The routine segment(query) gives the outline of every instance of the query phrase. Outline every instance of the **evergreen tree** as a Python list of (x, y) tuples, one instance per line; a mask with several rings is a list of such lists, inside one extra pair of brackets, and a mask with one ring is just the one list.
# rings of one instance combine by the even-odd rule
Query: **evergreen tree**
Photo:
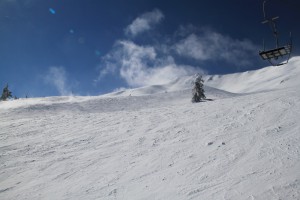
[(199, 102), (203, 99), (206, 99), (206, 97), (204, 93), (203, 84), (204, 81), (203, 80), (201, 75), (199, 74), (197, 74), (195, 79), (194, 84), (195, 84), (193, 89), (192, 91), (193, 95), (192, 100), (193, 103)]
[(3, 92), (0, 99), (1, 100), (5, 101), (6, 100), (9, 98), (12, 98), (12, 93), (10, 90), (9, 92), (8, 85), (7, 83), (3, 90)]

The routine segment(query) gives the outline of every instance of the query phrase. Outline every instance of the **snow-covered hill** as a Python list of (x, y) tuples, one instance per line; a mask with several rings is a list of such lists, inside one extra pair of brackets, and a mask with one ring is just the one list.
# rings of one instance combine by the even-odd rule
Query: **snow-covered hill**
[(300, 89), (300, 57), (294, 57), (287, 66), (269, 67), (255, 71), (221, 76), (205, 76), (206, 96), (211, 100), (195, 104), (191, 103), (191, 85), (192, 77), (183, 77), (167, 85), (152, 86), (124, 91), (96, 97), (52, 97), (0, 102), (0, 199), (152, 199), (226, 199), (230, 200), (235, 199), (300, 199)]
[(284, 89), (282, 88), (292, 87), (300, 84), (299, 79), (300, 73), (299, 69), (300, 63), (300, 57), (293, 57), (287, 65), (278, 66), (272, 67), (268, 67), (258, 70), (226, 75), (221, 75), (207, 76), (205, 77), (206, 85), (224, 90), (235, 93), (245, 93), (265, 91), (271, 90)]

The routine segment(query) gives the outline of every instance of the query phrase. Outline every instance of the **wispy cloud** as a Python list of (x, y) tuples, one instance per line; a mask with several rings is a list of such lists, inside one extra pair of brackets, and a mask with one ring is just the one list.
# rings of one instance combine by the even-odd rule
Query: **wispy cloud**
[(50, 84), (54, 86), (56, 88), (60, 95), (67, 96), (72, 94), (72, 92), (66, 83), (67, 83), (67, 75), (65, 69), (62, 67), (50, 67), (45, 77), (44, 76), (44, 81), (48, 84)]
[(176, 43), (173, 47), (179, 56), (190, 58), (200, 61), (206, 61), (210, 60), (225, 61), (232, 64), (242, 66), (251, 65), (251, 59), (256, 55), (257, 51), (257, 46), (252, 43), (251, 41), (246, 39), (242, 40), (238, 40), (207, 29), (208, 30), (202, 30), (199, 34), (193, 33), (189, 34), (188, 36)]
[(156, 49), (152, 46), (144, 46), (138, 45), (131, 41), (127, 40), (123, 41), (118, 41), (114, 48), (115, 49), (104, 58), (105, 68), (99, 73), (102, 75), (108, 72), (110, 67), (114, 65), (114, 69), (116, 72), (116, 68), (122, 78), (126, 81), (128, 85), (132, 87), (136, 87), (148, 85), (163, 84), (167, 83), (179, 77), (192, 74), (201, 70), (195, 68), (191, 66), (177, 65), (174, 60), (173, 56), (159, 55)]
[[(126, 36), (132, 36), (125, 39), (120, 39), (116, 41), (110, 52), (103, 56), (99, 76), (96, 82), (99, 81), (108, 74), (118, 75), (125, 80), (129, 87), (138, 87), (142, 86), (168, 83), (176, 78), (197, 73), (207, 73), (200, 67), (207, 64), (207, 61), (215, 61), (220, 63), (224, 62), (240, 67), (251, 65), (253, 58), (256, 54), (257, 47), (248, 39), (240, 40), (225, 35), (206, 27), (199, 28), (192, 25), (181, 26), (174, 32), (173, 36), (158, 38), (155, 40), (150, 40), (148, 44), (141, 44), (137, 43), (134, 36), (151, 29), (156, 24), (160, 22), (164, 17), (163, 13), (156, 9), (151, 12), (145, 13), (134, 20), (125, 30)], [(210, 66), (205, 66), (206, 70)], [(160, 41), (155, 43), (152, 41)]]
[(136, 18), (131, 24), (126, 27), (125, 32), (126, 35), (135, 37), (136, 36), (141, 33), (149, 30), (155, 25), (161, 22), (161, 21), (164, 17), (163, 13), (160, 10), (156, 9), (152, 10), (154, 11), (148, 12), (147, 12)]

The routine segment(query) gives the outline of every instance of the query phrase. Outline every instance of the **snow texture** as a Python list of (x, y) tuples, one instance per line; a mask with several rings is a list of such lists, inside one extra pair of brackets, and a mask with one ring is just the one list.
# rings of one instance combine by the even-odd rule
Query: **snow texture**
[(191, 103), (192, 77), (182, 77), (169, 84), (127, 90), (96, 97), (55, 97), (22, 99), (0, 103), (0, 200), (28, 199), (32, 200), (49, 199), (145, 199), (154, 200), (178, 199), (233, 200), (300, 199), (300, 81), (300, 57), (294, 57), (287, 65), (276, 67), (267, 67), (259, 70), (220, 76), (204, 76), (206, 96), (209, 100), (199, 103)]

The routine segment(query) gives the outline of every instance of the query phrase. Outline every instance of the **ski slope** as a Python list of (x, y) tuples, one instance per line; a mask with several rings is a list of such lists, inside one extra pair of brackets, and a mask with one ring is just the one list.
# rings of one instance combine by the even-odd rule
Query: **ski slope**
[(300, 57), (294, 57), (287, 66), (269, 67), (254, 71), (218, 76), (204, 75), (207, 101), (195, 104), (191, 104), (191, 82), (194, 77), (182, 77), (169, 84), (127, 90), (96, 97), (55, 97), (22, 99), (0, 103), (0, 200), (27, 199), (125, 199), (174, 200), (197, 199), (214, 200), (218, 199), (233, 200), (300, 199), (300, 66)]

